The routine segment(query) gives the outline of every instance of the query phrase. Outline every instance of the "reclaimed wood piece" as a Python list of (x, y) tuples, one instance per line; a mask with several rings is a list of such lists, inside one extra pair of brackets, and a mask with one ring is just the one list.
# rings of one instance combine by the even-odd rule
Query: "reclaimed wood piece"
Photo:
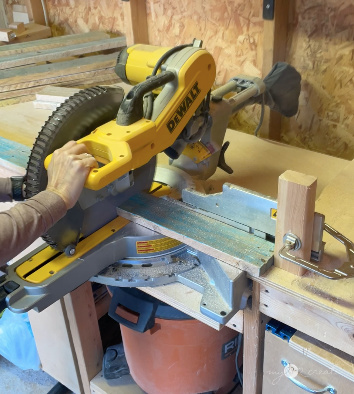
[(134, 44), (147, 44), (149, 43), (147, 23), (146, 0), (131, 0), (127, 2), (122, 2), (121, 5), (123, 7), (124, 17), (125, 32), (127, 40), (127, 46), (130, 46)]
[(32, 52), (28, 52), (20, 55), (18, 54), (0, 58), (0, 69), (3, 70), (15, 67), (38, 63), (44, 61), (48, 62), (66, 57), (86, 54), (109, 49), (120, 49), (126, 46), (125, 37), (117, 37), (113, 38), (70, 45), (64, 47), (52, 49), (46, 49), (42, 50), (38, 49)]
[(90, 382), (102, 368), (103, 351), (94, 300), (93, 298), (91, 282), (87, 282), (82, 285), (70, 293), (64, 296), (64, 303), (66, 308), (66, 312), (72, 337), (72, 341), (75, 352), (83, 390), (86, 394), (90, 392)]
[(301, 241), (301, 248), (296, 251), (290, 251), (293, 255), (309, 261), (311, 256), (312, 239), (317, 181), (315, 177), (288, 170), (279, 177), (278, 198), (278, 204), (274, 256), (274, 265), (297, 275), (303, 275), (306, 271), (306, 269), (298, 265), (280, 258), (279, 253), (284, 244), (283, 238), (285, 234), (291, 233), (297, 236)]
[(16, 36), (16, 35), (12, 29), (0, 29), (0, 41), (8, 42), (13, 41)]
[(36, 93), (48, 85), (52, 86), (69, 87), (76, 87), (80, 89), (100, 85), (110, 85), (119, 82), (120, 78), (115, 73), (113, 68), (96, 71), (98, 70), (95, 70), (73, 75), (70, 75), (58, 78), (48, 78), (43, 81), (41, 81), (39, 85), (33, 87), (18, 89), (0, 93), (0, 107), (1, 105), (1, 100), (7, 100), (13, 98), (24, 96), (33, 96), (24, 101), (34, 100)]
[(265, 325), (268, 320), (268, 318), (262, 315), (259, 308), (260, 300), (260, 286), (258, 282), (253, 282), (252, 299), (252, 308), (247, 307), (244, 311), (244, 324), (243, 331), (244, 335), (243, 360), (243, 392), (250, 394), (262, 394), (262, 382), (263, 360), (264, 337)]
[(37, 49), (42, 50), (64, 46), (82, 43), (92, 41), (96, 41), (105, 39), (109, 38), (109, 35), (103, 32), (88, 32), (88, 33), (69, 35), (64, 36), (47, 38), (43, 39), (20, 43), (13, 44), (10, 46), (4, 46), (0, 47), (0, 58), (4, 56), (10, 56), (16, 54), (21, 54), (29, 52), (32, 52)]
[[(264, 20), (263, 51), (262, 77), (264, 78), (270, 71), (275, 63), (279, 61), (285, 61), (286, 57), (286, 49), (288, 29), (289, 0), (276, 0), (274, 3), (274, 20)], [(281, 121), (282, 117), (279, 112), (272, 111), (265, 105), (263, 123), (260, 132), (262, 137), (280, 141), (281, 127)]]
[(74, 60), (46, 65), (32, 66), (25, 67), (18, 70), (13, 69), (0, 71), (0, 92), (4, 92), (36, 86), (57, 83), (66, 81), (80, 77), (85, 77), (84, 73), (90, 72), (98, 75), (104, 70), (113, 70), (116, 62), (116, 54), (105, 55), (91, 56)]
[(186, 244), (202, 252), (247, 272), (250, 276), (258, 276), (267, 270), (272, 262), (273, 244), (268, 241), (252, 235), (212, 218), (208, 217), (190, 209), (186, 205), (173, 200), (162, 199), (143, 193), (132, 197), (117, 208), (118, 214), (129, 220)]
[(30, 149), (26, 146), (14, 141), (9, 140), (2, 137), (0, 137), (0, 157), (4, 160), (13, 164), (17, 166), (25, 168), (27, 165), (27, 161), (30, 153)]
[(20, 32), (12, 42), (13, 43), (26, 42), (24, 41), (36, 40), (49, 37), (52, 35), (50, 27), (46, 26), (39, 25), (34, 23), (29, 23), (25, 25), (25, 31), (21, 33)]

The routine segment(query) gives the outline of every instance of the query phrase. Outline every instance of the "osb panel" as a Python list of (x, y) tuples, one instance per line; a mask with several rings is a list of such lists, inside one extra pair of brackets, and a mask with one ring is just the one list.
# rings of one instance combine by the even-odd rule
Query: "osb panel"
[(238, 74), (243, 73), (257, 76), (261, 76), (261, 51), (259, 51), (259, 43), (263, 28), (261, 0), (246, 1), (242, 0), (197, 0), (193, 1), (187, 0), (147, 0), (148, 30), (150, 44), (172, 46), (191, 42), (193, 38), (202, 39), (207, 50), (211, 52), (217, 64), (217, 74), (216, 83), (221, 84)]
[(123, 22), (123, 14), (121, 5), (121, 1), (101, 0), (46, 0), (49, 22), (52, 28), (53, 35), (57, 35), (83, 33), (90, 31), (103, 31), (120, 34), (123, 34), (124, 27)]
[(290, 43), (287, 61), (297, 68), (302, 75), (302, 88), (299, 111), (296, 117), (283, 123), (282, 137), (283, 141), (302, 147), (349, 159), (354, 159), (354, 4), (352, 0), (297, 0), (292, 24), (289, 31)]
[[(220, 85), (239, 74), (243, 74), (261, 77), (262, 61), (262, 50), (261, 46), (263, 26), (262, 11), (262, 0), (197, 0), (193, 1), (187, 0), (146, 0), (147, 10), (149, 42), (154, 45), (173, 46), (179, 44), (189, 43), (195, 38), (202, 39), (205, 47), (214, 57), (217, 67), (216, 85)], [(232, 119), (232, 126), (245, 131), (253, 131), (258, 123), (259, 109), (253, 106), (244, 110)]]

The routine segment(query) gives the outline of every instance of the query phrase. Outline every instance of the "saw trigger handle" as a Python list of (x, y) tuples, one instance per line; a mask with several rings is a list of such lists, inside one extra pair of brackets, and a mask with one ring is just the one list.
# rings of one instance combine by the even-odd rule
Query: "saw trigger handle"
[(154, 76), (149, 77), (146, 81), (140, 83), (132, 88), (123, 100), (118, 111), (117, 120), (117, 124), (121, 126), (128, 126), (136, 122), (144, 117), (143, 108), (143, 103), (144, 95), (164, 85), (169, 82), (173, 81), (176, 77), (174, 73), (170, 71), (166, 71)]

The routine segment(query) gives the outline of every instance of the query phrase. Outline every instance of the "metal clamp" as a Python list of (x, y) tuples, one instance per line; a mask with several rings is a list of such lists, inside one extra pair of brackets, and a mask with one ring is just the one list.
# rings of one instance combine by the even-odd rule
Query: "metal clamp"
[(293, 255), (289, 252), (292, 250), (297, 250), (301, 249), (301, 240), (295, 235), (291, 233), (286, 233), (283, 239), (284, 244), (279, 252), (279, 256), (284, 259), (301, 266), (309, 270), (324, 276), (329, 279), (341, 279), (354, 277), (354, 243), (326, 223), (324, 225), (324, 230), (343, 244), (346, 248), (348, 260), (342, 264), (342, 266), (332, 271), (320, 268), (316, 264)]
[(281, 360), (282, 365), (285, 367), (284, 370), (284, 375), (292, 382), (297, 386), (307, 392), (315, 394), (319, 394), (326, 393), (334, 394), (338, 393), (336, 389), (329, 385), (323, 388), (318, 390), (310, 388), (296, 379), (295, 378), (298, 374), (298, 368), (293, 364), (288, 363), (286, 360)]

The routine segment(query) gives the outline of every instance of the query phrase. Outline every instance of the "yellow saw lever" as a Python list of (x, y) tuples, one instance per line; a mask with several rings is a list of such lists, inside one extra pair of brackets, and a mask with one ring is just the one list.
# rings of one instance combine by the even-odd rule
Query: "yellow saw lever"
[[(138, 168), (149, 162), (149, 160), (172, 145), (195, 113), (209, 92), (215, 80), (216, 70), (214, 59), (207, 51), (198, 47), (188, 46), (183, 48), (168, 58), (161, 72), (139, 83), (126, 95), (119, 109), (117, 121), (113, 120), (97, 128), (90, 134), (76, 141), (86, 145), (89, 152), (102, 164), (99, 168), (91, 170), (85, 184), (86, 189), (99, 190), (122, 176), (131, 170)], [(154, 109), (151, 120), (144, 118), (143, 111), (143, 100), (145, 95), (162, 88), (154, 102)], [(136, 51), (145, 51), (147, 55), (153, 52), (151, 46), (135, 46)], [(47, 168), (51, 159), (51, 155), (45, 159), (45, 167)], [(151, 62), (145, 60), (146, 68), (151, 69)], [(128, 61), (126, 68), (131, 67)], [(140, 55), (137, 61), (141, 61)]]

